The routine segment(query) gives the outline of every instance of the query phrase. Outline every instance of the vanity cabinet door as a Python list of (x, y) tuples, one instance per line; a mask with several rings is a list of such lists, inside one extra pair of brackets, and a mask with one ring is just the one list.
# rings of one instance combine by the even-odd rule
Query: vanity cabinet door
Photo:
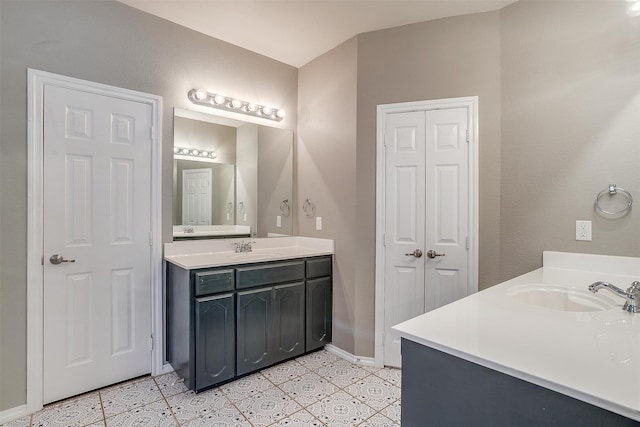
[(237, 292), (237, 374), (240, 375), (261, 369), (271, 364), (273, 359), (271, 350), (272, 332), (271, 322), (272, 312), (272, 287), (254, 290)]
[(306, 283), (306, 351), (309, 351), (320, 348), (331, 341), (332, 337), (332, 281), (331, 277), (323, 277), (323, 278), (308, 280)]
[(273, 296), (273, 348), (274, 362), (285, 360), (302, 354), (305, 350), (305, 291), (304, 282), (298, 282), (274, 287)]
[(231, 292), (206, 298), (200, 298), (195, 300), (195, 389), (199, 390), (220, 382), (233, 378), (235, 374), (235, 359), (234, 296)]

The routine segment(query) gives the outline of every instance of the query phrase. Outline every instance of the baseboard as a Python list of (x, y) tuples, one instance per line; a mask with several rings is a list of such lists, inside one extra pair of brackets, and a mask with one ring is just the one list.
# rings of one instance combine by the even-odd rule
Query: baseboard
[(19, 418), (29, 415), (27, 408), (27, 404), (8, 409), (0, 412), (0, 425), (4, 424)]
[(325, 345), (325, 350), (335, 355), (352, 363), (362, 366), (374, 366), (374, 358), (370, 357), (356, 356), (344, 350), (339, 348), (332, 344)]

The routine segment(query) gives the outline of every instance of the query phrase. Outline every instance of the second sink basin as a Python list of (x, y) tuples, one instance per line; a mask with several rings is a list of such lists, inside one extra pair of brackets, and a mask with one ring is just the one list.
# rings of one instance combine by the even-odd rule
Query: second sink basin
[(586, 286), (584, 291), (574, 288), (545, 284), (532, 283), (514, 286), (510, 288), (507, 292), (509, 296), (521, 302), (554, 310), (570, 312), (588, 312), (608, 310), (616, 307), (616, 302), (609, 298), (603, 295), (594, 295), (588, 292)]

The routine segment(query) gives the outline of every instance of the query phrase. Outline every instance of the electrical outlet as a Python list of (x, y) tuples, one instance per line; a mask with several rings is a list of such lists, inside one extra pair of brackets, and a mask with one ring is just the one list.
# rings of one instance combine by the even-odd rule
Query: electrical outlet
[(318, 231), (322, 230), (322, 218), (320, 217), (316, 217), (316, 230)]
[(587, 220), (576, 220), (576, 240), (585, 241), (592, 241), (592, 225), (591, 221)]
[(276, 227), (281, 227), (282, 225), (282, 218), (279, 214), (276, 218)]

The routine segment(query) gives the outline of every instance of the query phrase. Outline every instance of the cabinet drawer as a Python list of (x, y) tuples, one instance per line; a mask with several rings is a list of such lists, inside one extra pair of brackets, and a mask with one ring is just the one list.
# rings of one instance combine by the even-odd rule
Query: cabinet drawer
[(232, 290), (234, 289), (234, 269), (221, 270), (207, 271), (195, 273), (195, 278), (194, 283), (196, 296), (200, 296)]
[(297, 261), (277, 263), (264, 264), (256, 266), (244, 267), (237, 268), (236, 273), (237, 288), (240, 289), (298, 280), (304, 279), (305, 269), (305, 261)]
[(312, 278), (332, 275), (332, 257), (324, 257), (320, 258), (311, 259), (306, 261), (306, 278)]

